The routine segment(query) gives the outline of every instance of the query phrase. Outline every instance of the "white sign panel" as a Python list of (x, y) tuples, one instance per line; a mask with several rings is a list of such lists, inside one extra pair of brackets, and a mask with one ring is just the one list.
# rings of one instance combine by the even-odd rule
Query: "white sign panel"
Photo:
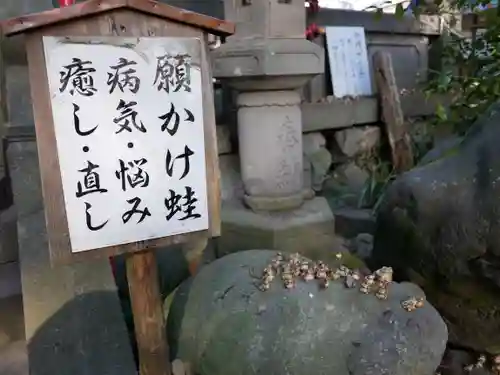
[(333, 91), (335, 97), (340, 98), (347, 96), (368, 96), (373, 94), (372, 89), (364, 28), (362, 27), (326, 27), (326, 40)]
[(201, 41), (195, 38), (183, 38), (59, 37), (43, 37), (44, 47), (57, 146), (72, 252), (76, 252), (208, 229), (208, 215), (202, 102)]

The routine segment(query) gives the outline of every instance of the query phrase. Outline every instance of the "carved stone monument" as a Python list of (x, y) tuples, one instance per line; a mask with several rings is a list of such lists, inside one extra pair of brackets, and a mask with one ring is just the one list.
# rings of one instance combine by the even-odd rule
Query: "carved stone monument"
[(222, 237), (219, 244), (221, 253), (225, 253), (254, 248), (275, 248), (287, 251), (300, 251), (313, 256), (331, 248), (334, 234), (333, 216), (324, 198), (315, 198), (313, 192), (303, 186), (303, 164), (301, 94), (300, 90), (312, 77), (324, 71), (324, 56), (321, 47), (304, 39), (306, 11), (302, 0), (225, 0), (225, 17), (236, 24), (236, 33), (223, 44), (212, 52), (214, 60), (214, 76), (225, 81), (238, 92), (237, 101), (237, 114), (240, 163), (244, 189), (243, 201), (224, 202), (222, 213)]

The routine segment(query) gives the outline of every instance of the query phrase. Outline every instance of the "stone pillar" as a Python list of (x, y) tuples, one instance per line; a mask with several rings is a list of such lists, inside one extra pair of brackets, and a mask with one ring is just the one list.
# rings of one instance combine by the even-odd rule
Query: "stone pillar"
[(224, 202), (222, 209), (222, 236), (219, 242), (219, 254), (255, 248), (269, 248), (287, 251), (299, 251), (313, 257), (322, 257), (332, 249), (334, 237), (333, 214), (324, 198), (314, 198), (314, 193), (304, 187), (304, 171), (302, 137), (301, 88), (313, 77), (324, 71), (324, 53), (321, 47), (304, 39), (306, 11), (303, 0), (225, 0), (225, 18), (236, 23), (236, 33), (217, 49), (213, 50), (214, 76), (222, 80), (238, 92), (237, 103), (237, 113), (240, 166), (244, 189), (243, 198)]
[(301, 98), (300, 90), (307, 81), (323, 71), (324, 60), (323, 51), (319, 46), (304, 39), (305, 21), (305, 9), (303, 0), (226, 0), (225, 5), (226, 18), (237, 24), (236, 33), (228, 39), (226, 43), (214, 51), (214, 76), (225, 80), (240, 93), (237, 100), (238, 112), (238, 125), (241, 169), (245, 193), (244, 201), (251, 209), (271, 211), (298, 208), (304, 203), (302, 148), (302, 122), (300, 106)]
[(239, 94), (237, 102), (238, 108), (238, 133), (241, 170), (245, 193), (244, 199), (246, 204), (254, 210), (280, 210), (300, 207), (304, 200), (303, 181), (302, 131), (300, 104), (301, 100), (299, 92), (295, 90), (280, 90), (278, 91), (264, 91), (244, 92)]

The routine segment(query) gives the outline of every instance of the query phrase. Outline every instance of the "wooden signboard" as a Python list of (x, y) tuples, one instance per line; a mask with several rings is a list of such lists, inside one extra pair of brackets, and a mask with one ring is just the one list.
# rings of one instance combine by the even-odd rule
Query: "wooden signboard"
[[(148, 0), (90, 0), (79, 4), (6, 21), (2, 24), (5, 35), (25, 33), (49, 242), (52, 263), (57, 264), (136, 251), (187, 241), (202, 236), (217, 236), (220, 231), (219, 204), (219, 178), (214, 116), (212, 81), (207, 58), (206, 32), (228, 36), (234, 25), (215, 19)], [(192, 190), (201, 218), (181, 220), (180, 213), (170, 218), (171, 190), (174, 198), (181, 194), (181, 205)], [(129, 182), (130, 173), (138, 173), (138, 166), (150, 177), (147, 183)], [(137, 223), (137, 213), (124, 215), (139, 201), (135, 197), (141, 200), (134, 211), (148, 209), (150, 214)], [(183, 177), (182, 164), (190, 163), (188, 175)], [(176, 81), (182, 74), (187, 75), (178, 89)], [(124, 173), (126, 184), (121, 183), (116, 174)], [(193, 155), (183, 159), (185, 153)]]
[(328, 54), (328, 59), (331, 75), (332, 87), (334, 96), (338, 98), (342, 98), (346, 96), (352, 96), (352, 97), (373, 95), (365, 37), (365, 32), (363, 27), (326, 27), (326, 46)]
[(141, 375), (170, 373), (154, 253), (151, 248), (220, 235), (220, 194), (212, 83), (207, 50), (207, 33), (226, 36), (234, 32), (234, 24), (148, 0), (91, 0), (75, 5), (5, 21), (1, 26), (5, 35), (25, 34), (50, 255), (54, 265), (132, 252), (127, 261), (127, 271), (139, 351)]
[(44, 36), (43, 41), (56, 147), (52, 151), (58, 157), (61, 179), (61, 187), (67, 222), (67, 233), (73, 254), (98, 249), (115, 248), (209, 229), (208, 194), (206, 174), (201, 65), (201, 40), (193, 38), (151, 37), (62, 37)]

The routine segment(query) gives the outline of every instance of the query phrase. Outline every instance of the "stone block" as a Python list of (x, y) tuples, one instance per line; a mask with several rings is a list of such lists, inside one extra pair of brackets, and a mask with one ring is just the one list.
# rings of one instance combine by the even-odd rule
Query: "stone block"
[(362, 127), (352, 127), (347, 129), (336, 131), (334, 135), (337, 144), (341, 152), (348, 157), (353, 157), (362, 154), (368, 153), (375, 149), (380, 144), (380, 128), (376, 126), (364, 126)]
[(159, 0), (160, 3), (164, 3), (170, 5), (188, 10), (199, 13), (205, 14), (215, 18), (224, 19), (224, 7), (223, 0)]
[[(293, 90), (301, 87), (314, 76), (324, 71), (324, 51), (320, 46), (304, 39), (286, 39), (282, 38), (270, 39), (260, 39), (246, 38), (238, 40), (230, 38), (227, 42), (211, 52), (213, 60), (213, 75), (217, 78), (226, 78), (228, 83), (236, 89), (245, 91), (264, 90)], [(255, 79), (258, 77), (264, 77), (267, 79)]]
[(320, 191), (330, 169), (332, 162), (332, 156), (326, 148), (326, 141), (324, 136), (319, 131), (314, 133), (310, 133), (303, 135), (302, 139), (304, 158), (304, 189), (312, 189), (315, 191)]
[(6, 67), (7, 108), (8, 107), (9, 118), (8, 119), (10, 126), (33, 126), (33, 119), (28, 72), (27, 65), (10, 65)]
[(335, 168), (332, 178), (335, 181), (346, 187), (349, 191), (353, 192), (358, 193), (362, 190), (367, 180), (370, 176), (368, 172), (360, 167), (353, 161), (352, 161), (345, 164), (343, 164)]
[[(37, 150), (35, 142), (17, 142), (13, 143), (9, 143), (7, 150), (7, 158), (12, 181), (14, 200), (17, 209), (18, 221), (24, 217), (39, 211), (43, 209), (43, 200), (41, 196), (41, 183), (39, 173)], [(22, 228), (18, 228), (18, 236), (27, 235), (22, 231)]]
[(128, 334), (110, 265), (107, 260), (77, 263), (72, 265), (51, 267), (49, 256), (38, 166), (36, 142), (20, 142), (10, 146), (8, 153), (16, 204), (18, 208), (19, 257), (21, 273), (26, 336), (31, 375), (87, 375), (91, 374), (124, 375), (136, 375), (136, 368)]
[(53, 7), (52, 0), (35, 0), (37, 1), (29, 0), (2, 0), (2, 4), (0, 8), (0, 15), (1, 19), (20, 16), (21, 15), (30, 13), (34, 13), (54, 8)]
[(237, 23), (236, 33), (235, 37), (240, 38), (304, 38), (304, 27), (306, 20), (306, 15), (304, 9), (304, 5), (299, 1), (285, 1), (253, 0), (248, 2), (240, 1), (224, 1), (224, 7), (225, 19)]
[(298, 252), (310, 258), (326, 260), (335, 256), (335, 250), (338, 240), (335, 235), (334, 224), (334, 217), (325, 199), (320, 196), (306, 202), (298, 209), (280, 212), (261, 212), (257, 213), (245, 208), (241, 203), (233, 201), (223, 203), (221, 214), (222, 222), (222, 234), (218, 241), (219, 256), (243, 250), (258, 249), (271, 249), (289, 252)]
[(231, 154), (227, 155), (221, 155), (219, 158), (219, 166), (221, 173), (221, 198), (223, 201), (234, 200), (238, 200), (243, 198), (244, 191), (240, 167), (240, 159), (238, 154)]
[(322, 133), (318, 132), (311, 132), (313, 133), (308, 133), (303, 135), (303, 149), (305, 154), (312, 154), (320, 150), (325, 147), (326, 143), (326, 140)]

